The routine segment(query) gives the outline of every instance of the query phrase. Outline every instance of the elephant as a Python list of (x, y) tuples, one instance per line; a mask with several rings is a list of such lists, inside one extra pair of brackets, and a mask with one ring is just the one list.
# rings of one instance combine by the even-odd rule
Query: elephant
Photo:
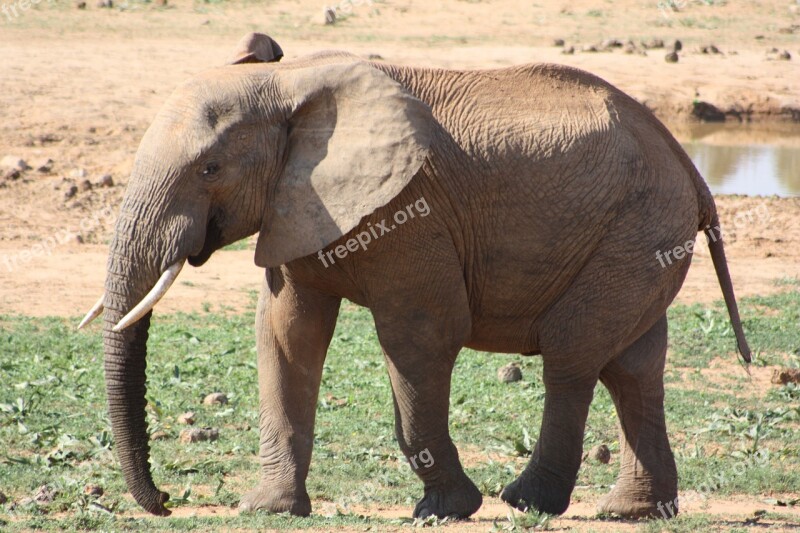
[(104, 367), (110, 418), (122, 473), (135, 500), (149, 513), (168, 516), (168, 495), (157, 488), (151, 475), (145, 406), (147, 337), (153, 309), (186, 263), (199, 267), (219, 248), (258, 233), (253, 262), (265, 270), (255, 323), (259, 396), (260, 482), (241, 498), (240, 511), (266, 510), (304, 516), (312, 512), (307, 486), (321, 373), (343, 298), (370, 309), (392, 385), (396, 441), (425, 488), (412, 516), (469, 517), (482, 505), (482, 494), (465, 473), (447, 427), (452, 369), (461, 348), (542, 357), (545, 398), (539, 436), (528, 465), (502, 492), (501, 499), (517, 508), (560, 514), (567, 509), (581, 462), (585, 421), (598, 381), (610, 391), (620, 422), (620, 473), (614, 488), (599, 502), (599, 510), (627, 517), (658, 516), (662, 502), (676, 502), (678, 478), (665, 424), (663, 375), (667, 345), (667, 309), (684, 282), (698, 231), (705, 234), (742, 359), (751, 361), (727, 265), (715, 202), (705, 182), (673, 136), (647, 108), (596, 75), (563, 65), (533, 64), (490, 70), (449, 70), (372, 62), (348, 53), (327, 51), (280, 62), (237, 62), (203, 71), (180, 85), (166, 101), (141, 139), (109, 248), (105, 292), (81, 325), (103, 314)]

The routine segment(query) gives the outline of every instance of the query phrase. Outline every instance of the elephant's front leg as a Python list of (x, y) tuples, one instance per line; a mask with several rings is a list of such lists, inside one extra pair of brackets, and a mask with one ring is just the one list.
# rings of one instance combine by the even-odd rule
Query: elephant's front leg
[(449, 435), (448, 417), (451, 376), (456, 357), (469, 332), (470, 322), (466, 302), (459, 308), (460, 299), (443, 296), (430, 298), (438, 302), (444, 301), (452, 304), (447, 311), (421, 301), (408, 302), (386, 314), (378, 310), (375, 315), (379, 338), (387, 360), (394, 400), (396, 436), (410, 467), (424, 482), (424, 495), (415, 508), (413, 516), (422, 518), (432, 515), (440, 517), (453, 516), (465, 518), (477, 511), (483, 501), (480, 491), (466, 475), (459, 460), (458, 452)]
[(260, 299), (256, 318), (260, 412), (260, 447), (261, 479), (259, 485), (242, 498), (239, 510), (248, 511), (261, 509), (304, 516), (311, 513), (311, 505), (305, 484), (311, 460), (315, 415), (322, 370), (326, 353), (334, 331), (341, 299), (319, 293), (311, 289), (296, 285), (278, 268), (268, 271)]

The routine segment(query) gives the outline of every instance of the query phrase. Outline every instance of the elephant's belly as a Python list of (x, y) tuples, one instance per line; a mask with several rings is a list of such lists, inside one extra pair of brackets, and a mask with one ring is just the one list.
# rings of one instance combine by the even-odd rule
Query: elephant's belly
[(535, 321), (486, 319), (477, 318), (473, 322), (472, 334), (466, 347), (481, 351), (504, 353), (518, 353), (526, 355), (536, 355), (540, 353), (538, 345), (538, 331)]

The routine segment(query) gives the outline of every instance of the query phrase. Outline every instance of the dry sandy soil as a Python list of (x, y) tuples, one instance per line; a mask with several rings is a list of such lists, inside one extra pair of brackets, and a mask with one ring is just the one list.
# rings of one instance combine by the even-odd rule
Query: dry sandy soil
[[(33, 164), (42, 159), (53, 159), (50, 172), (28, 171), (15, 180), (0, 180), (0, 313), (78, 317), (102, 292), (107, 242), (139, 139), (157, 110), (176, 84), (201, 69), (223, 64), (240, 36), (249, 31), (265, 31), (277, 39), (289, 58), (325, 48), (339, 48), (392, 62), (455, 68), (489, 68), (534, 61), (567, 63), (601, 75), (653, 109), (681, 139), (688, 136), (693, 101), (707, 101), (728, 114), (729, 120), (762, 123), (763, 139), (800, 146), (800, 3), (787, 1), (658, 0), (499, 2), (469, 0), (361, 2), (331, 27), (319, 24), (322, 2), (281, 0), (262, 4), (170, 0), (168, 6), (117, 0), (115, 9), (76, 9), (72, 3), (42, 1), (26, 10), (17, 1), (12, 15), (0, 14), (0, 158), (11, 153)], [(733, 278), (739, 297), (796, 289), (800, 271), (800, 199), (722, 197), (718, 199)], [(218, 253), (203, 268), (187, 269), (158, 309), (163, 312), (247, 307), (263, 275), (253, 264), (250, 246)], [(713, 302), (721, 297), (707, 252), (700, 249), (678, 302)], [(592, 521), (593, 505), (578, 502), (554, 525), (602, 530), (628, 530), (630, 525)], [(758, 501), (712, 500), (706, 511), (740, 520), (759, 508)], [(684, 44), (677, 65), (664, 62), (668, 49), (644, 49), (640, 43), (657, 39)], [(604, 52), (583, 52), (583, 48), (612, 38), (636, 43), (636, 53), (626, 54), (619, 48)], [(495, 502), (485, 506), (473, 527), (485, 531), (494, 517), (506, 517), (506, 508)], [(564, 55), (553, 39), (564, 39), (576, 52)], [(101, 188), (97, 183), (102, 175), (111, 174), (115, 185)], [(791, 61), (777, 60), (772, 48), (789, 51)], [(394, 516), (399, 510), (367, 509), (368, 513)], [(715, 44), (721, 54), (703, 54), (700, 47)], [(72, 185), (86, 189), (69, 198), (64, 196)]]

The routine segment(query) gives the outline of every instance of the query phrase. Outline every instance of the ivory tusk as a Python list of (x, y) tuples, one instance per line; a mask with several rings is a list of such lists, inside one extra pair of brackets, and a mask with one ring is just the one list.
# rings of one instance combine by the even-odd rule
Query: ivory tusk
[(103, 312), (104, 308), (104, 303), (105, 294), (103, 294), (86, 315), (77, 327), (78, 331), (96, 319)]
[(163, 273), (155, 285), (147, 295), (124, 317), (112, 328), (112, 331), (118, 332), (123, 330), (136, 322), (153, 309), (160, 299), (164, 296), (176, 279), (184, 264), (185, 260), (181, 260), (167, 268)]

